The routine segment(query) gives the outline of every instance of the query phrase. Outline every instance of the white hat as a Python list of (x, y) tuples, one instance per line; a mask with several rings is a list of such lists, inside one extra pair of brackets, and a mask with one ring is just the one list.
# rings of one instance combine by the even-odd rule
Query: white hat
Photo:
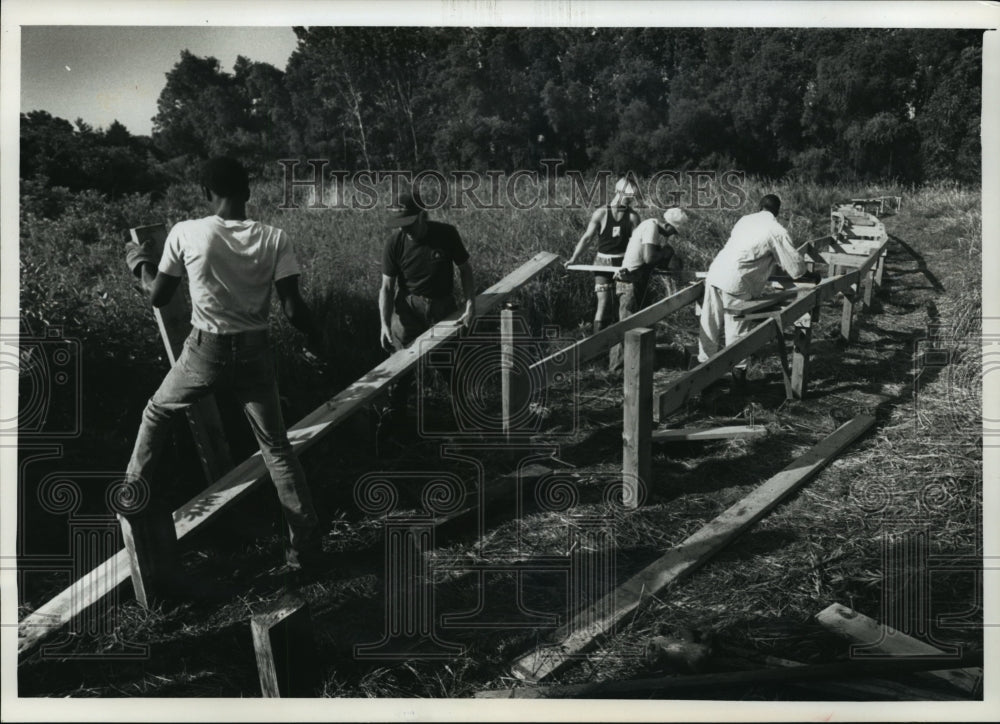
[(615, 194), (611, 202), (611, 206), (621, 206), (625, 198), (631, 198), (635, 196), (637, 192), (635, 185), (630, 182), (627, 177), (622, 177), (617, 181), (615, 188)]
[(681, 233), (683, 228), (687, 223), (689, 219), (688, 215), (683, 210), (675, 207), (666, 210), (663, 215), (664, 221), (674, 227), (677, 232)]

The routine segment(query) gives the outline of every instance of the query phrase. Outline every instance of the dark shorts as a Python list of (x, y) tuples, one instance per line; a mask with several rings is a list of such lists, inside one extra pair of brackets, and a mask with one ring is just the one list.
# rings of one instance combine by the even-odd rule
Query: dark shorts
[(594, 261), (594, 265), (612, 267), (612, 270), (608, 272), (594, 272), (595, 286), (595, 291), (612, 291), (614, 283), (613, 279), (616, 268), (621, 266), (625, 254), (612, 256), (608, 255), (598, 254)]

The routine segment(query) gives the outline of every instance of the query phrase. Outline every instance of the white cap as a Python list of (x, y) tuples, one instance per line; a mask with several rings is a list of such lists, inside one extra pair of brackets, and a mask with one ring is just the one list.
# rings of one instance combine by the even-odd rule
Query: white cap
[(617, 182), (615, 188), (615, 194), (611, 202), (611, 206), (622, 206), (624, 199), (633, 197), (637, 194), (637, 189), (626, 177), (622, 177)]
[(679, 208), (674, 207), (666, 210), (663, 215), (664, 221), (674, 227), (678, 233), (681, 233), (683, 228), (687, 223), (689, 218), (685, 212)]

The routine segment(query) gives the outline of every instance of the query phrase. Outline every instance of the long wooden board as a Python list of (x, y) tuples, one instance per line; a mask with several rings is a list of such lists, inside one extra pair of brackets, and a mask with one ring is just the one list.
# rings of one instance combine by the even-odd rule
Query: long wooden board
[[(544, 698), (625, 698), (639, 696), (653, 696), (669, 698), (669, 692), (688, 692), (723, 687), (756, 686), (767, 684), (783, 685), (803, 681), (846, 680), (876, 676), (896, 676), (925, 671), (934, 665), (930, 661), (909, 659), (892, 662), (848, 662), (759, 669), (692, 675), (676, 675), (653, 678), (533, 687), (521, 687), (477, 692), (473, 697), (482, 699), (511, 698), (537, 699)], [(979, 663), (983, 658), (981, 654), (971, 654), (963, 659), (963, 663)]]
[(705, 282), (699, 281), (643, 309), (626, 319), (608, 326), (600, 332), (565, 348), (531, 365), (530, 371), (543, 370), (546, 387), (561, 376), (576, 372), (579, 365), (598, 356), (614, 345), (622, 342), (627, 331), (652, 325), (667, 315), (702, 299)]
[(512, 673), (520, 679), (531, 681), (542, 681), (570, 665), (576, 656), (590, 649), (619, 622), (643, 604), (698, 568), (735, 538), (750, 528), (789, 495), (800, 488), (838, 454), (874, 425), (874, 416), (862, 415), (852, 419), (720, 515), (627, 581), (606, 597), (556, 632), (556, 643), (539, 647), (519, 658), (512, 664)]
[(940, 670), (928, 671), (928, 675), (946, 682), (967, 693), (974, 693), (982, 683), (983, 668), (951, 668), (949, 658), (938, 648), (909, 636), (838, 603), (834, 603), (816, 615), (817, 621), (825, 628), (869, 650), (871, 655), (886, 654), (879, 661), (884, 664), (903, 657), (922, 657), (945, 666)]
[[(289, 437), (294, 449), (300, 454), (381, 393), (389, 385), (417, 363), (420, 356), (459, 334), (458, 312), (426, 332), (410, 347), (394, 354), (360, 379), (309, 414), (289, 429)], [(112, 591), (130, 577), (128, 560), (124, 549), (101, 564), (19, 622), (18, 652), (27, 651), (49, 634), (61, 627)], [(268, 478), (268, 471), (258, 451), (173, 513), (178, 540), (208, 522)], [(521, 286), (554, 264), (559, 256), (543, 251), (477, 297), (476, 307), (480, 314), (488, 313)]]

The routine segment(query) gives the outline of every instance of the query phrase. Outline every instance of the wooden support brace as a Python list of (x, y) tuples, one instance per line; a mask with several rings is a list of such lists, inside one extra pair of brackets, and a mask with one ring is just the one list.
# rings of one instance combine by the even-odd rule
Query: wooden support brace
[(862, 286), (862, 304), (865, 310), (870, 310), (872, 303), (874, 287), (875, 269), (873, 268), (864, 272)]
[(651, 481), (651, 437), (653, 417), (652, 405), (653, 383), (653, 364), (655, 348), (655, 334), (652, 329), (642, 328), (627, 332), (625, 336), (623, 424), (623, 499), (628, 507), (637, 507), (642, 486), (648, 487)]
[(877, 287), (881, 288), (883, 281), (884, 267), (887, 254), (887, 251), (883, 249), (875, 266), (875, 283)]
[(177, 538), (171, 512), (162, 506), (152, 505), (146, 509), (133, 515), (118, 515), (129, 565), (134, 592), (138, 602), (142, 607), (147, 608), (169, 596), (178, 579), (179, 559)]
[(792, 398), (800, 400), (805, 398), (808, 382), (809, 352), (811, 343), (812, 329), (818, 319), (820, 308), (818, 304), (813, 310), (796, 321), (794, 328), (792, 364)]
[(266, 698), (299, 697), (311, 697), (318, 682), (318, 670), (313, 628), (308, 604), (292, 596), (286, 596), (267, 610), (251, 617), (251, 630), (262, 694)]

